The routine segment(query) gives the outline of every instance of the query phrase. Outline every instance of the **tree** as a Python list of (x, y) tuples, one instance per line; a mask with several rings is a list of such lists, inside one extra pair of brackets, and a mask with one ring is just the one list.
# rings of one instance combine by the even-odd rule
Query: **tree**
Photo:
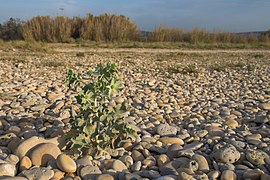
[(21, 30), (22, 24), (21, 20), (12, 18), (9, 19), (9, 20), (2, 25), (0, 27), (0, 38), (4, 40), (21, 40), (22, 38), (22, 34)]

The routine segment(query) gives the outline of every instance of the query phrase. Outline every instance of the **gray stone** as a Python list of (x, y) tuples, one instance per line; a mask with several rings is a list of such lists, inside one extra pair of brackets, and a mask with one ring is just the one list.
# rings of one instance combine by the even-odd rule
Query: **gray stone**
[(1, 163), (3, 164), (0, 164), (0, 177), (3, 176), (13, 176), (11, 177), (15, 176), (17, 171), (16, 172), (16, 168), (14, 164), (5, 163)]
[(211, 158), (218, 162), (227, 163), (232, 163), (230, 164), (237, 162), (240, 158), (240, 154), (238, 150), (232, 145), (231, 144), (227, 144), (225, 145), (219, 149), (218, 149), (211, 153)]
[(246, 153), (246, 157), (248, 161), (255, 165), (261, 165), (265, 164), (265, 161), (263, 161), (267, 158), (269, 158), (268, 154), (260, 150), (249, 149)]
[(177, 131), (177, 128), (169, 125), (170, 124), (161, 124), (157, 126), (156, 130), (157, 134), (161, 135), (162, 136), (172, 136), (176, 135)]
[(35, 167), (29, 170), (22, 171), (22, 174), (29, 180), (47, 180), (52, 178), (54, 174), (54, 171), (46, 168), (44, 167)]

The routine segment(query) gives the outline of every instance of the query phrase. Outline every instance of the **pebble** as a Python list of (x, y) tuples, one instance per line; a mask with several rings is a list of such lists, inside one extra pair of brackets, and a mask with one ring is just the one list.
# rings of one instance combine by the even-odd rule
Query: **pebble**
[(20, 171), (27, 170), (31, 168), (32, 167), (32, 163), (31, 159), (27, 156), (25, 156), (21, 159), (19, 167)]
[(113, 176), (109, 174), (101, 174), (103, 175), (98, 175), (95, 180), (114, 180), (115, 179), (114, 176)]
[(270, 110), (270, 103), (263, 103), (259, 105), (260, 108), (264, 110)]
[(265, 161), (263, 161), (267, 158), (269, 158), (268, 154), (260, 150), (249, 149), (248, 151), (247, 149), (246, 156), (247, 160), (253, 164), (256, 165), (261, 165), (265, 164)]
[(184, 141), (182, 139), (178, 138), (168, 137), (163, 137), (165, 138), (161, 138), (158, 140), (164, 144), (175, 144), (184, 145)]
[(198, 164), (198, 170), (203, 172), (207, 172), (205, 173), (209, 172), (210, 168), (209, 170), (209, 165), (207, 160), (204, 156), (197, 154), (195, 154), (192, 158), (192, 160), (195, 160)]
[(228, 120), (224, 123), (231, 128), (235, 129), (236, 128), (240, 125), (239, 124), (236, 120), (232, 119)]
[(0, 177), (3, 176), (13, 176), (11, 177), (15, 176), (17, 171), (15, 165), (7, 163), (1, 163), (0, 166)]
[(126, 166), (122, 161), (114, 159), (110, 159), (112, 160), (106, 160), (105, 163), (105, 167), (108, 169), (112, 169), (118, 172), (121, 172), (128, 169), (127, 168)]
[(8, 155), (5, 159), (5, 161), (14, 165), (16, 165), (19, 161), (19, 157), (13, 154)]
[(57, 157), (57, 156), (61, 154), (61, 150), (59, 149), (57, 145), (50, 143), (43, 143), (34, 147), (32, 151), (29, 156), (33, 165), (36, 166), (46, 166), (49, 161), (51, 160), (55, 160)]
[(177, 131), (177, 128), (169, 125), (170, 124), (161, 124), (157, 126), (156, 130), (157, 134), (161, 135), (162, 136), (172, 136), (176, 135)]
[(212, 151), (211, 158), (218, 162), (226, 163), (230, 163), (232, 164), (236, 162), (240, 159), (240, 153), (234, 146), (230, 144), (227, 144), (225, 145), (219, 149), (213, 152)]
[(56, 179), (59, 180), (64, 178), (65, 172), (63, 172), (57, 169), (53, 169), (54, 173), (54, 175), (52, 179)]
[(35, 167), (29, 170), (22, 171), (22, 175), (26, 177), (29, 180), (38, 180), (36, 179), (42, 180), (46, 180), (51, 179), (54, 175), (54, 171), (46, 168), (45, 167), (37, 168), (39, 167)]
[(87, 179), (91, 177), (92, 177), (93, 174), (101, 174), (101, 173), (100, 169), (96, 166), (94, 166), (88, 165), (90, 166), (86, 166), (82, 168), (81, 168), (79, 176), (80, 175), (83, 179)]
[(132, 153), (132, 157), (135, 162), (138, 161), (143, 161), (145, 158), (142, 153), (137, 150), (133, 150)]
[(262, 174), (260, 178), (260, 180), (269, 180), (270, 179), (270, 175), (266, 174)]
[(162, 155), (159, 155), (157, 159), (157, 163), (158, 167), (162, 167), (163, 165), (169, 163), (167, 162), (171, 162), (170, 161), (169, 157), (165, 154), (160, 154)]
[(257, 169), (247, 169), (249, 170), (245, 170), (243, 174), (243, 178), (245, 179), (249, 179), (253, 180), (260, 179), (261, 175), (265, 173), (261, 170)]
[(236, 180), (237, 176), (236, 175), (233, 171), (229, 170), (226, 170), (222, 172), (221, 177), (220, 179), (223, 180)]
[(64, 154), (60, 154), (59, 156), (58, 154), (56, 161), (58, 168), (64, 172), (71, 173), (76, 172), (77, 168), (75, 161), (69, 157), (70, 156)]

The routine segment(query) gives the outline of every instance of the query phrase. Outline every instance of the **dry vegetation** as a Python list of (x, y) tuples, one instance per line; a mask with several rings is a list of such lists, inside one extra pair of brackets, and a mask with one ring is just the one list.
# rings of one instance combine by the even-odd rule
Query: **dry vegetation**
[(37, 16), (24, 22), (18, 19), (11, 18), (6, 22), (0, 25), (0, 39), (7, 40), (17, 40), (34, 41), (54, 43), (74, 43), (74, 42), (93, 45), (94, 42), (100, 44), (104, 43), (109, 44), (109, 46), (120, 44), (120, 46), (133, 47), (159, 47), (169, 45), (174, 47), (197, 47), (201, 48), (208, 47), (224, 47), (228, 48), (233, 47), (241, 48), (252, 47), (252, 48), (269, 47), (270, 40), (270, 35), (269, 31), (258, 34), (249, 33), (245, 34), (241, 34), (219, 31), (209, 32), (203, 29), (195, 28), (189, 31), (179, 28), (170, 28), (162, 26), (156, 27), (153, 32), (144, 32), (138, 28), (138, 26), (127, 17), (120, 15), (106, 14), (95, 16), (91, 14), (88, 14), (84, 17), (73, 17), (73, 18), (61, 16), (52, 17), (48, 16)]

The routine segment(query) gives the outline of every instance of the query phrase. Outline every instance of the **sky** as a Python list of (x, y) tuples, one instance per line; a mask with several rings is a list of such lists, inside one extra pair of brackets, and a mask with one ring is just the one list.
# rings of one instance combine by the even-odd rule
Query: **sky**
[(176, 27), (190, 30), (195, 27), (203, 28), (209, 31), (217, 30), (218, 29), (223, 31), (238, 32), (265, 31), (270, 29), (270, 0), (8, 0), (0, 0), (0, 24), (6, 21), (11, 17), (27, 20), (34, 16), (41, 15), (48, 15), (52, 16), (63, 15), (72, 17), (73, 16), (85, 16), (85, 14), (90, 13), (96, 15), (105, 13), (123, 15), (127, 16), (138, 25), (141, 30), (151, 31), (156, 27), (160, 25), (168, 27)]

